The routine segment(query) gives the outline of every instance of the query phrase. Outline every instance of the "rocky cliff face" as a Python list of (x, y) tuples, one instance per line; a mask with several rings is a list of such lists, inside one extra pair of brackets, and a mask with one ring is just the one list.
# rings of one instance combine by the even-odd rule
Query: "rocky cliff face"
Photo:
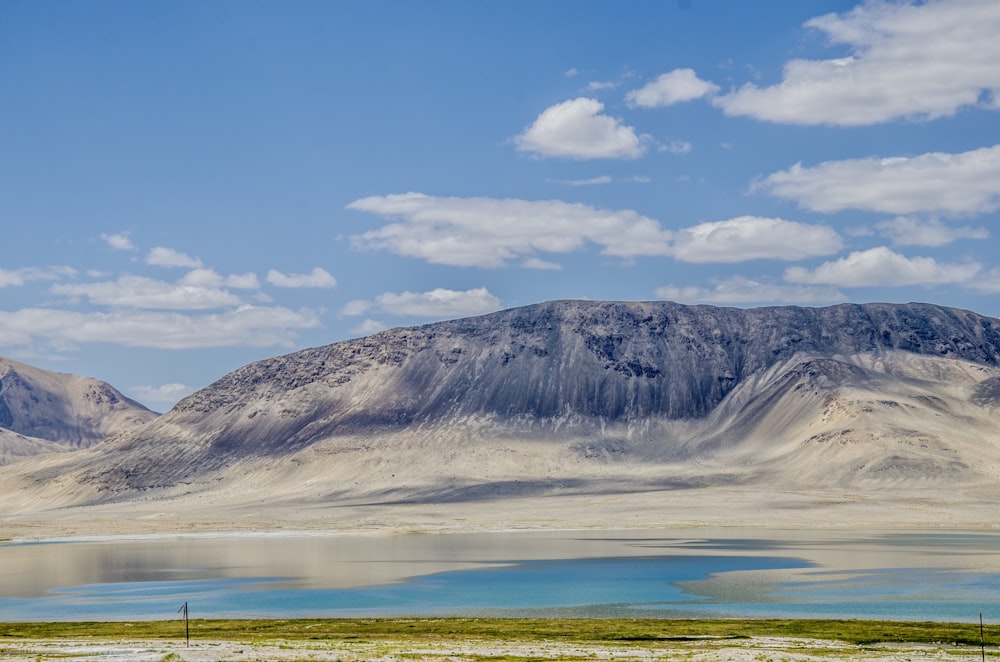
[(156, 417), (155, 413), (123, 395), (107, 383), (98, 380), (42, 370), (25, 364), (0, 357), (0, 463), (43, 452), (62, 451), (89, 447), (114, 432), (130, 430)]
[[(724, 482), (782, 481), (789, 485), (877, 485), (886, 480), (990, 481), (999, 476), (1000, 422), (995, 414), (1000, 381), (1000, 322), (970, 312), (923, 304), (739, 309), (674, 304), (557, 301), (477, 317), (395, 330), (249, 364), (187, 398), (150, 425), (114, 436), (97, 454), (79, 456), (70, 472), (95, 501), (157, 490), (172, 494), (210, 489), (254, 476), (254, 485), (291, 496), (306, 483), (325, 494), (394, 489), (404, 483), (422, 485), (420, 494), (483, 494), (478, 486), (575, 485), (584, 492), (601, 480), (622, 481), (618, 489), (639, 489), (671, 481), (693, 485)], [(29, 475), (36, 484), (65, 470), (50, 467)]]

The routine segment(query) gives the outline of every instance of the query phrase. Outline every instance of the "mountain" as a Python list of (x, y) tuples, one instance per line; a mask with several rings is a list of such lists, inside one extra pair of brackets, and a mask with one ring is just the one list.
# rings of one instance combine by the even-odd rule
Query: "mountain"
[(173, 410), (146, 425), (114, 435), (98, 447), (34, 464), (21, 464), (0, 479), (12, 488), (1, 496), (24, 510), (63, 506), (139, 503), (196, 509), (207, 517), (213, 508), (267, 509), (283, 505), (285, 516), (410, 507), (420, 504), (530, 503), (542, 512), (567, 496), (574, 504), (623, 503), (642, 493), (646, 519), (660, 517), (665, 503), (700, 503), (696, 494), (753, 494), (754, 503), (780, 492), (787, 503), (818, 498), (854, 505), (895, 498), (894, 508), (921, 498), (938, 506), (952, 496), (995, 506), (1000, 465), (1000, 321), (966, 311), (925, 304), (880, 304), (742, 309), (658, 303), (555, 301), (477, 317), (393, 330), (249, 364), (180, 402)]
[(43, 370), (0, 356), (0, 465), (31, 455), (49, 452), (62, 452), (91, 446), (114, 432), (130, 430), (154, 418), (158, 415), (125, 396), (108, 384), (99, 380)]

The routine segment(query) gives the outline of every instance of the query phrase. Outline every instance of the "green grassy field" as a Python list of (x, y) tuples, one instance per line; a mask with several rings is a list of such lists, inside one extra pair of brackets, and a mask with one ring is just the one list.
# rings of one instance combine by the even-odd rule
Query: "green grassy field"
[[(896, 642), (980, 646), (980, 624), (851, 620), (763, 620), (745, 619), (723, 620), (589, 619), (482, 619), (474, 618), (408, 619), (387, 619), (199, 620), (190, 621), (190, 639), (219, 640), (253, 643), (265, 641), (309, 641), (391, 640), (397, 642), (430, 642), (446, 640), (474, 639), (482, 641), (550, 641), (615, 643), (677, 641), (706, 637), (726, 639), (772, 636), (822, 639), (861, 645)], [(175, 621), (31, 623), (0, 623), (0, 643), (21, 639), (54, 639), (97, 640), (126, 638), (156, 640), (176, 640), (184, 637), (184, 622)], [(998, 627), (990, 625), (985, 632), (986, 645), (1000, 645)]]

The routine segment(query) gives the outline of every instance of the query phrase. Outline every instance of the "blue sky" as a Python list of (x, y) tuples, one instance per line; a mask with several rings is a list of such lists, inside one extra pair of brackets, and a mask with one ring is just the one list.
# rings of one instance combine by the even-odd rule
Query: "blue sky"
[(335, 2), (6, 0), (0, 7), (0, 354), (49, 369), (99, 377), (157, 410), (249, 361), (374, 332), (554, 299), (668, 300), (738, 306), (926, 301), (1000, 315), (1000, 261), (995, 227), (1000, 195), (1000, 8), (994, 0), (903, 2), (770, 1)]

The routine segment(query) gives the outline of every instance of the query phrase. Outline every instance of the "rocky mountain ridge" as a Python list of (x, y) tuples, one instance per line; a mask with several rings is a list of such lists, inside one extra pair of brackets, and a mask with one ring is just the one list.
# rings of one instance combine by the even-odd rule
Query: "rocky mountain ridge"
[(1000, 482), (1000, 321), (965, 311), (926, 304), (879, 304), (743, 309), (658, 303), (555, 301), (477, 317), (398, 329), (253, 363), (226, 375), (148, 425), (112, 436), (98, 448), (34, 465), (24, 464), (1, 481), (19, 487), (23, 507), (168, 500), (172, 503), (287, 503), (299, 508), (338, 508), (348, 504), (430, 503), (524, 498), (555, 494), (589, 495), (669, 492), (678, 489), (828, 490), (867, 494), (898, 488), (994, 491)]

